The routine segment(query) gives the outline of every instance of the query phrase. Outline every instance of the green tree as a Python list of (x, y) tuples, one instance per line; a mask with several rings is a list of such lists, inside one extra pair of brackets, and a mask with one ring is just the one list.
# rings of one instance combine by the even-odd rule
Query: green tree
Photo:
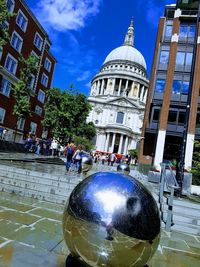
[(13, 110), (13, 114), (16, 118), (16, 122), (15, 129), (17, 129), (17, 122), (21, 119), (25, 118), (30, 115), (31, 115), (30, 104), (30, 100), (31, 90), (29, 87), (30, 76), (31, 74), (36, 72), (38, 64), (38, 62), (37, 58), (32, 55), (29, 55), (27, 59), (26, 59), (21, 56), (20, 57), (20, 61), (22, 65), (20, 72), (20, 76), (19, 80), (15, 83), (12, 89), (13, 94), (15, 101), (14, 107)]
[(9, 43), (9, 37), (8, 28), (5, 22), (10, 20), (9, 19), (15, 14), (10, 14), (8, 11), (6, 3), (6, 0), (0, 0), (0, 51), (2, 50), (2, 46), (4, 46), (8, 41)]
[(191, 171), (193, 175), (193, 184), (196, 185), (200, 185), (200, 143), (199, 141), (195, 141), (194, 145), (193, 162), (192, 170)]
[(91, 109), (91, 107), (85, 95), (77, 92), (71, 86), (70, 89), (62, 91), (58, 88), (54, 88), (50, 89), (47, 93), (47, 100), (45, 104), (45, 115), (43, 125), (46, 129), (50, 130), (55, 138), (58, 138), (61, 142), (65, 142), (73, 140), (78, 137), (84, 138), (88, 140), (92, 140), (96, 132), (93, 123), (87, 123), (86, 119)]

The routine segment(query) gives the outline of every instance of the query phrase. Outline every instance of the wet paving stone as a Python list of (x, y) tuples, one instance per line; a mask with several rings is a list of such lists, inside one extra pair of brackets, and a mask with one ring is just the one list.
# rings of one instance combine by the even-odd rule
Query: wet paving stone
[(5, 208), (8, 209), (14, 209), (19, 211), (23, 211), (23, 212), (33, 209), (33, 207), (29, 205), (24, 204), (15, 202), (11, 202), (7, 200), (0, 200), (0, 206)]
[(2, 236), (3, 234), (3, 237), (8, 239), (12, 239), (13, 234), (15, 230), (20, 229), (18, 228), (22, 226), (22, 224), (17, 223), (5, 220), (1, 220), (3, 221), (0, 221), (0, 232)]
[(63, 217), (63, 214), (61, 213), (50, 210), (40, 208), (36, 208), (38, 209), (35, 209), (29, 212), (29, 214), (32, 214), (47, 218), (56, 219), (54, 220), (59, 220), (61, 221)]
[(27, 214), (11, 210), (2, 210), (4, 211), (0, 211), (0, 219), (8, 220), (16, 223), (20, 223), (25, 225), (29, 225), (37, 221), (38, 220), (38, 216)]
[(30, 247), (23, 244), (21, 244), (17, 242), (11, 242), (0, 249), (0, 266), (5, 267), (46, 267), (44, 266), (51, 267), (62, 267), (64, 266), (65, 258), (63, 255), (57, 255), (54, 253), (50, 253), (49, 251), (38, 248)]

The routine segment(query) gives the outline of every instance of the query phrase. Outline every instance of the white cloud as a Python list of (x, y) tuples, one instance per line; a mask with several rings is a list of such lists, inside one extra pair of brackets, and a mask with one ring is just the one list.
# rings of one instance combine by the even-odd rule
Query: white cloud
[(53, 28), (55, 30), (60, 31), (73, 30), (77, 30), (84, 27), (87, 19), (92, 16), (95, 16), (99, 11), (100, 4), (103, 0), (39, 0), (37, 6), (35, 10), (36, 15), (39, 19), (42, 24), (49, 28)]

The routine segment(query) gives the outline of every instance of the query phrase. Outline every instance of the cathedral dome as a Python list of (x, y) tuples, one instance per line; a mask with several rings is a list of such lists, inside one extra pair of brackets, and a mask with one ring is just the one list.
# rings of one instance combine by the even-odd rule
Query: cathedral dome
[(112, 61), (122, 60), (125, 61), (131, 61), (144, 67), (146, 71), (146, 63), (144, 58), (140, 52), (135, 48), (133, 46), (127, 45), (123, 45), (111, 51), (107, 57), (106, 58), (104, 62), (104, 64), (109, 62)]

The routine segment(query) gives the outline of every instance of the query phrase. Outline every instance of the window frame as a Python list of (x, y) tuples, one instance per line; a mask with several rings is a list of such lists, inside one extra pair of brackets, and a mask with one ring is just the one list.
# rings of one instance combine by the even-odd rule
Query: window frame
[[(30, 123), (30, 131), (32, 134), (36, 134), (37, 130), (37, 125), (38, 127), (37, 123), (36, 123), (32, 121)], [(32, 127), (34, 130), (35, 131), (32, 131)], [(32, 124), (33, 126), (34, 127), (31, 126)]]
[[(3, 76), (2, 77), (1, 84), (0, 93), (3, 95), (7, 97), (10, 97), (11, 87), (12, 87), (12, 83)], [(6, 89), (9, 88), (7, 95), (5, 92), (6, 92), (5, 87), (5, 83), (2, 82), (5, 81), (7, 83), (6, 88)], [(1, 90), (2, 89), (4, 90)]]
[[(23, 43), (23, 38), (15, 31), (13, 31), (11, 38), (10, 43), (13, 48), (20, 53), (22, 49)], [(16, 35), (19, 40), (20, 38), (21, 44), (19, 48), (18, 50), (12, 43), (13, 38), (14, 34)]]
[[(24, 129), (25, 122), (25, 118), (20, 118), (17, 122), (17, 129), (23, 131)], [(23, 127), (18, 127), (21, 126)]]
[[(124, 122), (125, 113), (121, 111), (118, 111), (116, 117), (116, 123), (119, 124), (123, 124)], [(123, 115), (122, 120), (119, 116), (118, 118), (119, 114), (122, 114)], [(120, 118), (120, 123), (119, 121)]]
[[(13, 0), (7, 0), (6, 3), (7, 8), (9, 13), (12, 14), (14, 10), (15, 6), (15, 1)], [(8, 5), (8, 1), (11, 1), (12, 3), (12, 8), (13, 9), (9, 10)]]
[[(9, 52), (6, 57), (6, 59), (4, 65), (5, 69), (14, 75), (15, 75), (17, 70), (18, 64), (18, 60), (11, 55)], [(10, 56), (11, 60), (15, 61), (16, 64), (15, 65), (14, 71), (13, 72), (9, 71), (11, 70), (6, 67), (7, 61)]]
[[(42, 116), (43, 108), (38, 105), (35, 106), (35, 111), (34, 111), (37, 115)], [(38, 111), (39, 111), (39, 112), (38, 113)]]
[[(43, 44), (44, 41), (40, 34), (37, 32), (35, 34), (33, 43), (36, 48), (40, 51), (41, 51)], [(36, 41), (36, 37), (39, 37), (37, 38), (41, 40), (40, 46), (37, 45)]]
[[(21, 9), (19, 9), (16, 17), (16, 23), (23, 32), (25, 33), (27, 28), (28, 23), (28, 19), (25, 15)], [(21, 12), (21, 14), (22, 16), (26, 22), (24, 28), (21, 27), (23, 26), (19, 23), (18, 22), (18, 17)]]
[(0, 123), (2, 123), (3, 124), (5, 119), (6, 109), (5, 109), (1, 107), (0, 108), (0, 114), (2, 110), (3, 111), (3, 115), (1, 121), (0, 119)]
[[(49, 72), (51, 71), (52, 62), (49, 59), (48, 57), (45, 58), (44, 67)], [(47, 64), (46, 62), (48, 62)], [(48, 65), (46, 66), (46, 65)], [(48, 66), (48, 67), (47, 66)]]
[[(49, 77), (44, 73), (42, 73), (41, 80), (41, 84), (46, 87), (48, 86)], [(45, 82), (44, 83), (44, 81), (45, 81)]]
[[(40, 103), (44, 104), (46, 95), (44, 91), (40, 89), (39, 88), (37, 99)], [(42, 93), (44, 97), (44, 99), (42, 98), (41, 100), (40, 95)]]

